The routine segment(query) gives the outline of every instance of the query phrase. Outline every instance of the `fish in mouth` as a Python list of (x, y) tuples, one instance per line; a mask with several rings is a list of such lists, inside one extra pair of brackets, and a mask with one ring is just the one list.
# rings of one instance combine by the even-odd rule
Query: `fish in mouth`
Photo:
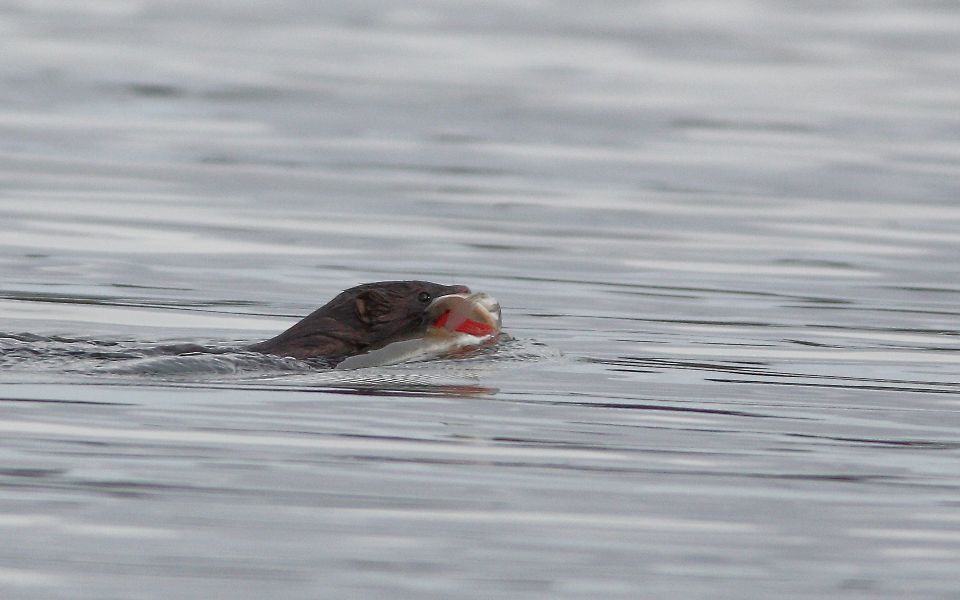
[(445, 295), (434, 300), (426, 309), (430, 324), (427, 330), (427, 336), (451, 335), (455, 333), (463, 333), (478, 337), (490, 336), (499, 332), (502, 326), (501, 310), (498, 302), (486, 293), (462, 293)]
[(335, 367), (340, 370), (389, 365), (409, 361), (461, 353), (493, 343), (499, 336), (502, 326), (501, 307), (494, 298), (484, 293), (456, 293), (442, 296), (434, 300), (426, 309), (427, 327), (423, 335), (409, 339), (396, 341), (363, 354), (347, 357)]

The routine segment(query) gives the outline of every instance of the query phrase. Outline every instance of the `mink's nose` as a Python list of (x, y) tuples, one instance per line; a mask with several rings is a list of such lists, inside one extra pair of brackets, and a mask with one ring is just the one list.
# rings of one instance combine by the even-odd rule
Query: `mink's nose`
[(470, 294), (471, 292), (470, 288), (466, 286), (461, 285), (448, 286), (452, 291), (449, 293), (454, 294)]

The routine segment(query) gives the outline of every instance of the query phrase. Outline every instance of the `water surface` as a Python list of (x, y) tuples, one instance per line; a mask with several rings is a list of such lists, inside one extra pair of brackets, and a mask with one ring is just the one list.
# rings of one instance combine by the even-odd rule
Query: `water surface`
[[(960, 9), (943, 2), (802, 3), (778, 2), (487, 2), (479, 4), (357, 2), (346, 4), (51, 1), (7, 3), (0, 8), (0, 538), (0, 594), (4, 599), (205, 598), (960, 598), (960, 249), (958, 235)], [(475, 356), (342, 373), (241, 353), (173, 358), (149, 354), (156, 345), (189, 342), (228, 350), (272, 336), (348, 286), (401, 277), (465, 284), (498, 297), (512, 341)]]

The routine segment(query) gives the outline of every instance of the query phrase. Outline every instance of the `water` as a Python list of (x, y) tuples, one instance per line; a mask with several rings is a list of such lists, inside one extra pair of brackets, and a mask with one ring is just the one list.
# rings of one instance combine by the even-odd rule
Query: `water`
[[(5, 599), (302, 598), (960, 598), (960, 308), (958, 225), (960, 8), (948, 2), (563, 2), (267, 3), (48, 0), (0, 4), (0, 540), (0, 597)], [(512, 341), (476, 356), (346, 372), (323, 371), (228, 350), (275, 334), (347, 286), (398, 277), (465, 284), (498, 297)], [(221, 356), (151, 356), (156, 345), (187, 342), (225, 349)]]

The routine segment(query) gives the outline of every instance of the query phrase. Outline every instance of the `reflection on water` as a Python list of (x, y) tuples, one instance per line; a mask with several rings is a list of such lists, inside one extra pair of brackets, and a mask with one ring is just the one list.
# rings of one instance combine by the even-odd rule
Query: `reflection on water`
[[(959, 553), (960, 280), (956, 55), (960, 45), (960, 10), (948, 3), (881, 1), (870, 5), (718, 2), (600, 4), (487, 2), (479, 9), (426, 0), (399, 7), (378, 2), (222, 5), (175, 2), (8, 2), (0, 17), (0, 474), (0, 598), (591, 598), (698, 597), (857, 598), (956, 597)], [(340, 291), (361, 282), (405, 278), (469, 284), (502, 300), (509, 340), (475, 355), (346, 372), (237, 350), (281, 331)], [(176, 353), (185, 343), (206, 346), (208, 352)]]

